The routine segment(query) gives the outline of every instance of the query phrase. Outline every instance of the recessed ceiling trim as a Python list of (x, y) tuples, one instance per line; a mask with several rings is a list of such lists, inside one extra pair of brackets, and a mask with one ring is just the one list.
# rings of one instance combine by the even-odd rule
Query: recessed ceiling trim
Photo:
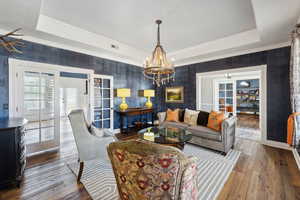
[(252, 29), (254, 30), (251, 30), (240, 33), (230, 36), (201, 44), (196, 46), (187, 48), (177, 51), (169, 53), (168, 56), (174, 58), (178, 61), (192, 57), (198, 56), (220, 51), (238, 47), (259, 42), (260, 42), (260, 38), (259, 33), (256, 29)]
[[(75, 41), (98, 48), (104, 49), (111, 52), (124, 56), (124, 55), (132, 58), (138, 60), (142, 60), (147, 54), (147, 53), (127, 45), (111, 39), (98, 34), (93, 33), (77, 27), (71, 25), (55, 19), (41, 14), (38, 21), (36, 28), (37, 30), (63, 38)], [(111, 43), (119, 47), (119, 49), (111, 48)]]
[[(134, 65), (141, 67), (141, 63), (137, 62), (132, 59), (121, 58), (121, 57), (105, 54), (95, 51), (93, 51), (78, 47), (61, 43), (51, 41), (28, 35), (27, 33), (26, 35), (22, 36), (22, 39), (28, 41), (32, 42), (49, 46), (53, 47), (67, 50), (81, 53), (97, 57), (117, 61)], [(7, 29), (0, 29), (0, 34), (9, 32), (11, 30)]]
[(290, 40), (289, 42), (280, 43), (272, 45), (269, 45), (257, 48), (249, 49), (247, 50), (237, 51), (233, 53), (225, 54), (217, 56), (212, 56), (207, 58), (201, 59), (202, 58), (191, 60), (193, 61), (177, 62), (175, 63), (177, 67), (199, 63), (215, 60), (232, 57), (242, 55), (259, 52), (269, 50), (285, 47), (287, 47), (291, 45), (291, 44)]

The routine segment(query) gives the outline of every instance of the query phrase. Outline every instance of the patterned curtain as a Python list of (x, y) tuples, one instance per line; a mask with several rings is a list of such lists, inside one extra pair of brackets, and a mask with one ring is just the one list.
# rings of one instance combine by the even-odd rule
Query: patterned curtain
[[(300, 24), (298, 24), (295, 29), (292, 33), (291, 55), (290, 70), (290, 76), (291, 102), (292, 112), (300, 112)], [(300, 125), (300, 117), (297, 117), (296, 121), (297, 126), (295, 128), (295, 133), (293, 141), (293, 146), (299, 148), (300, 148), (300, 133), (299, 129)]]

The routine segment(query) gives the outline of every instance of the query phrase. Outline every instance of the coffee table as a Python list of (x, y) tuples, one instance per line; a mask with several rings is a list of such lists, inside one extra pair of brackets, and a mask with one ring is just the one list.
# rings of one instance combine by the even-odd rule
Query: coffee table
[(154, 133), (154, 137), (151, 141), (155, 143), (172, 146), (179, 148), (181, 150), (185, 149), (184, 148), (185, 143), (192, 139), (192, 134), (188, 131), (186, 129), (174, 127), (170, 127), (154, 126), (155, 127), (151, 127), (143, 129), (139, 131), (138, 132), (139, 138), (145, 140), (149, 141), (149, 138), (147, 137), (147, 133), (152, 132)]

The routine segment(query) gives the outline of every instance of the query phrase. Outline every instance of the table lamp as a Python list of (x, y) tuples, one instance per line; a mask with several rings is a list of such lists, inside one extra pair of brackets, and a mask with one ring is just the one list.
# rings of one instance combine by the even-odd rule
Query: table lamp
[(116, 95), (117, 97), (121, 97), (122, 98), (122, 102), (119, 106), (121, 111), (122, 110), (123, 111), (127, 109), (128, 107), (128, 106), (125, 99), (126, 97), (130, 97), (131, 95), (131, 90), (128, 88), (120, 88), (116, 90)]
[(147, 108), (152, 108), (152, 104), (153, 105), (151, 101), (151, 97), (155, 97), (155, 91), (151, 89), (146, 89), (148, 90), (140, 90), (139, 92), (139, 96), (146, 97), (148, 99), (145, 105)]

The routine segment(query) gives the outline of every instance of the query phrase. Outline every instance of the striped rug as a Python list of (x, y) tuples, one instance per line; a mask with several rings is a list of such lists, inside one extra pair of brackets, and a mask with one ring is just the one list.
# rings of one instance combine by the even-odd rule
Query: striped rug
[[(191, 155), (195, 156), (199, 158), (198, 165), (199, 172), (197, 177), (199, 184), (198, 186), (200, 193), (198, 200), (212, 200), (216, 198), (223, 187), (238, 159), (240, 155), (240, 151), (232, 150), (225, 156), (223, 156), (219, 153), (202, 148), (192, 145), (186, 145), (184, 151), (185, 155)], [(104, 160), (93, 160), (85, 163), (84, 171), (81, 180), (87, 191), (94, 200), (118, 200), (118, 193), (116, 184), (113, 172), (111, 166), (109, 162)], [(77, 174), (79, 166), (78, 163), (74, 163), (70, 164), (67, 164), (74, 174)]]

